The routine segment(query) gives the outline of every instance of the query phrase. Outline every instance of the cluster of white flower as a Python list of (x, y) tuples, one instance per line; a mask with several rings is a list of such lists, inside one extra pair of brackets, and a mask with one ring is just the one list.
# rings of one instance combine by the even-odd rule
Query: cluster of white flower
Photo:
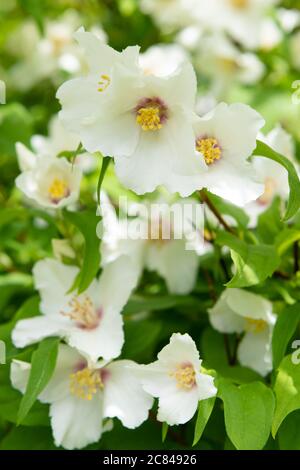
[[(35, 136), (31, 143), (35, 153), (18, 143), (17, 148), (21, 173), (15, 182), (28, 198), (49, 211), (75, 204), (79, 196), (84, 158), (93, 161), (95, 151), (114, 158), (116, 173), (123, 185), (139, 194), (153, 191), (161, 185), (186, 197), (203, 188), (242, 207), (264, 197), (270, 202), (276, 190), (270, 194), (265, 170), (250, 160), (264, 121), (258, 113), (246, 105), (220, 103), (209, 113), (199, 118), (195, 112), (197, 85), (193, 67), (181, 56), (181, 66), (174, 70), (171, 62), (162, 73), (156, 73), (156, 62), (140, 56), (138, 47), (129, 47), (120, 53), (106, 45), (95, 35), (81, 29), (75, 34), (88, 62), (87, 75), (65, 82), (56, 93), (62, 105), (60, 117), (67, 131), (63, 130), (56, 119), (52, 122), (49, 139)], [(16, 347), (25, 347), (52, 335), (62, 338), (54, 374), (38, 400), (50, 404), (50, 414), (55, 443), (69, 449), (83, 447), (98, 440), (103, 432), (111, 428), (110, 418), (118, 418), (126, 428), (135, 428), (146, 420), (154, 398), (159, 398), (158, 419), (171, 425), (187, 423), (195, 414), (199, 401), (217, 395), (213, 377), (202, 369), (197, 347), (189, 335), (173, 334), (168, 345), (162, 349), (156, 362), (148, 365), (139, 365), (130, 360), (119, 359), (124, 342), (123, 319), (121, 313), (135, 287), (144, 268), (157, 271), (165, 281), (169, 292), (186, 295), (195, 285), (200, 255), (207, 251), (191, 223), (185, 239), (176, 240), (172, 235), (175, 227), (169, 227), (171, 236), (167, 243), (161, 237), (163, 218), (145, 220), (137, 211), (140, 233), (156, 228), (159, 236), (149, 242), (142, 235), (131, 239), (124, 237), (125, 226), (103, 193), (101, 212), (103, 219), (97, 233), (101, 240), (101, 273), (82, 294), (69, 291), (79, 269), (56, 259), (44, 259), (35, 265), (33, 271), (35, 286), (41, 297), (40, 310), (42, 315), (18, 321), (11, 336)], [(265, 376), (272, 369), (271, 340), (275, 319), (270, 302), (254, 294), (238, 289), (226, 289), (209, 313), (211, 325), (220, 332), (244, 334), (237, 352), (239, 362)], [(14, 360), (11, 369), (11, 379), (15, 388), (24, 393), (30, 372), (30, 364)], [(80, 141), (86, 152), (74, 165), (60, 155), (63, 151), (76, 149)], [(288, 139), (279, 127), (265, 138), (274, 147), (281, 145), (276, 140)], [(179, 204), (198, 204), (193, 199), (182, 199)], [(230, 2), (242, 10), (247, 2)], [(192, 240), (192, 245), (187, 251), (185, 243)], [(132, 216), (135, 204), (129, 210)]]

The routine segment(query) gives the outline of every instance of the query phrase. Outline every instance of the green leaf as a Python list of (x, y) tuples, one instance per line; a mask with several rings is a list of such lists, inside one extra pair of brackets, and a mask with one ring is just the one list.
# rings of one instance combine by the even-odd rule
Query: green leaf
[(275, 369), (278, 367), (285, 354), (288, 344), (294, 333), (300, 320), (300, 303), (296, 303), (296, 304), (286, 307), (280, 315), (279, 315), (273, 331), (272, 341), (273, 359), (273, 364)]
[(280, 257), (281, 256), (295, 243), (295, 242), (300, 240), (300, 230), (287, 228), (283, 230), (277, 235), (277, 236), (275, 240), (275, 246)]
[(162, 442), (166, 442), (165, 441), (168, 431), (168, 427), (169, 427), (167, 423), (165, 422), (163, 422), (162, 425)]
[(300, 427), (300, 409), (288, 415), (282, 424), (278, 432), (278, 437), (280, 450), (300, 450), (300, 433), (299, 431)]
[(283, 220), (287, 220), (293, 217), (297, 212), (300, 206), (300, 183), (298, 175), (296, 170), (294, 166), (290, 160), (284, 156), (275, 151), (270, 147), (266, 144), (258, 140), (257, 142), (257, 146), (252, 156), (266, 157), (276, 162), (281, 165), (287, 170), (288, 174), (288, 179), (290, 188), (290, 192), (289, 199), (285, 215)]
[(244, 228), (248, 226), (249, 219), (248, 215), (244, 212), (244, 210), (237, 206), (209, 192), (208, 191), (209, 198), (214, 205), (222, 215), (225, 215), (233, 217), (240, 226)]
[(218, 395), (222, 400), (224, 404), (225, 425), (228, 436), (234, 445), (239, 450), (258, 450), (263, 449), (268, 439), (270, 434), (275, 404), (275, 400), (272, 390), (268, 388), (261, 382), (255, 382), (238, 386), (234, 385), (227, 380), (221, 379), (219, 383)]
[(19, 3), (28, 14), (32, 16), (32, 17), (35, 21), (42, 35), (43, 35), (44, 31), (44, 28), (43, 19), (45, 15), (45, 2), (44, 2), (40, 0), (18, 0)]
[(199, 401), (198, 407), (198, 411), (194, 434), (193, 446), (197, 444), (201, 438), (204, 430), (213, 410), (215, 402), (215, 397), (212, 397), (205, 400), (203, 400)]
[(275, 197), (270, 206), (263, 213), (259, 215), (258, 220), (256, 233), (259, 238), (262, 242), (267, 243), (273, 242), (279, 233), (284, 229), (285, 225), (281, 220), (281, 208), (282, 202), (279, 197)]
[(162, 329), (162, 322), (153, 320), (142, 319), (140, 320), (134, 320), (126, 321), (124, 326), (125, 342), (123, 349), (123, 356), (129, 359), (136, 360), (150, 360), (155, 348), (157, 341)]
[(25, 393), (22, 398), (18, 412), (18, 425), (22, 422), (27, 415), (39, 395), (47, 385), (53, 373), (56, 363), (59, 342), (59, 338), (45, 338), (39, 345), (36, 351), (33, 353), (32, 358), (31, 369)]
[(234, 288), (240, 288), (259, 284), (272, 275), (280, 263), (280, 259), (274, 246), (261, 244), (259, 245), (250, 245), (229, 233), (223, 231), (218, 233), (216, 243), (221, 246), (226, 245), (231, 249), (231, 256), (235, 266), (236, 272), (232, 279), (226, 284), (227, 287)]
[(11, 430), (4, 438), (0, 444), (0, 450), (46, 450), (55, 449), (55, 446), (53, 444), (53, 439), (52, 434), (50, 428), (40, 427), (30, 428), (21, 426), (21, 427), (11, 429)]
[(100, 266), (100, 252), (99, 247), (100, 241), (96, 234), (96, 229), (99, 219), (94, 212), (89, 211), (79, 212), (72, 212), (64, 211), (65, 218), (71, 223), (76, 226), (78, 230), (82, 233), (85, 242), (82, 265), (79, 273), (75, 280), (71, 290), (78, 289), (79, 294), (85, 291), (89, 286), (97, 274)]
[(276, 406), (274, 418), (272, 426), (272, 434), (274, 439), (280, 426), (284, 419), (292, 412), (300, 408), (300, 381), (299, 364), (293, 363), (293, 359), (292, 355), (289, 355), (284, 358), (279, 367), (274, 387), (274, 391), (276, 398)]
[(100, 173), (97, 186), (97, 197), (98, 205), (100, 205), (100, 194), (103, 181), (110, 162), (113, 159), (110, 157), (103, 157), (101, 170)]

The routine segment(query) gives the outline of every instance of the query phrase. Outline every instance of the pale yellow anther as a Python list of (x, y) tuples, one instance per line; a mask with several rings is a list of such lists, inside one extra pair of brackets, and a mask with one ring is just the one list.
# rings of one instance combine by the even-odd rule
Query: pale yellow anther
[(177, 387), (184, 390), (189, 390), (195, 386), (196, 382), (195, 375), (195, 371), (192, 365), (187, 365), (185, 366), (178, 366), (176, 370), (175, 371), (170, 373), (170, 377), (175, 378)]
[(98, 83), (99, 87), (98, 86), (98, 91), (101, 92), (105, 91), (110, 84), (111, 82), (111, 80), (109, 76), (105, 74), (103, 74), (102, 76), (101, 74), (101, 79)]
[(255, 319), (248, 317), (246, 317), (246, 328), (245, 326), (246, 331), (254, 333), (258, 333), (262, 332), (266, 329), (267, 325), (267, 322), (261, 319)]
[(222, 154), (220, 147), (219, 147), (217, 139), (209, 137), (204, 137), (206, 138), (201, 138), (196, 141), (196, 150), (200, 152), (204, 157), (206, 164), (209, 165), (220, 159)]
[(137, 112), (136, 121), (142, 128), (145, 131), (156, 131), (162, 128), (161, 120), (160, 115), (160, 111), (159, 107), (153, 106), (149, 106), (151, 107), (144, 107), (140, 108)]
[(67, 184), (65, 180), (61, 178), (54, 178), (48, 189), (48, 193), (51, 199), (54, 200), (58, 200), (62, 199), (68, 195), (69, 191), (68, 185)]
[(267, 177), (265, 180), (265, 189), (263, 194), (259, 197), (258, 202), (262, 204), (269, 204), (272, 200), (274, 196), (276, 189), (276, 182), (273, 178)]
[(247, 7), (249, 3), (249, 0), (230, 0), (231, 5), (235, 8), (239, 9), (243, 9)]
[(91, 299), (86, 295), (81, 298), (74, 296), (69, 303), (70, 311), (66, 312), (60, 312), (65, 316), (66, 316), (75, 321), (82, 327), (89, 329), (91, 329), (97, 326), (99, 321), (99, 315), (95, 308), (93, 303)]
[(81, 399), (87, 400), (91, 401), (95, 394), (104, 387), (99, 370), (92, 370), (87, 367), (74, 373), (70, 374), (70, 390), (71, 394)]

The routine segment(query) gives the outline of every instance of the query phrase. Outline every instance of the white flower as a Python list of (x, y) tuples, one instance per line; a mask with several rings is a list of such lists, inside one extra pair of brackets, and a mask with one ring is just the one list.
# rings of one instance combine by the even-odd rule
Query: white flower
[(256, 140), (259, 130), (264, 124), (262, 117), (250, 107), (243, 104), (236, 104), (228, 105), (221, 102), (216, 108), (198, 120), (195, 125), (196, 157), (198, 165), (197, 175), (193, 178), (187, 177), (189, 183), (195, 190), (204, 187), (213, 193), (239, 206), (243, 206), (250, 201), (257, 199), (263, 192), (263, 186), (259, 181), (252, 164), (247, 161), (256, 147)]
[[(100, 439), (107, 426), (103, 423), (103, 419), (117, 417), (125, 427), (132, 429), (138, 427), (147, 419), (148, 411), (152, 405), (152, 398), (143, 391), (141, 386), (130, 369), (136, 363), (126, 360), (121, 360), (109, 363), (105, 362), (90, 363), (74, 349), (64, 345), (60, 345), (55, 371), (48, 384), (38, 398), (43, 403), (50, 403), (51, 426), (56, 446), (62, 446), (67, 449), (82, 448)], [(14, 359), (11, 366), (11, 382), (15, 388), (24, 393), (30, 372), (31, 364)]]
[(78, 200), (79, 196), (82, 173), (79, 167), (68, 162), (65, 158), (43, 157), (36, 155), (25, 147), (24, 145), (19, 143), (17, 149), (19, 164), (22, 172), (16, 179), (16, 186), (32, 201), (45, 208), (52, 209), (58, 209), (72, 204)]
[[(146, 202), (143, 206), (139, 205), (136, 209), (134, 204), (130, 207), (124, 208), (134, 219), (118, 219), (114, 209), (102, 193), (101, 211), (103, 216), (103, 220), (97, 231), (98, 236), (102, 238), (101, 249), (101, 258), (104, 266), (123, 255), (127, 255), (131, 263), (135, 265), (137, 281), (144, 269), (158, 272), (165, 281), (169, 291), (178, 294), (188, 294), (195, 286), (200, 259), (199, 255), (209, 251), (201, 235), (201, 228), (199, 224), (203, 223), (202, 206), (192, 199), (185, 199), (169, 204), (163, 199), (158, 199), (151, 204)], [(193, 224), (198, 214), (198, 225), (196, 230)]]
[(153, 46), (148, 49), (142, 54), (140, 54), (139, 61), (140, 66), (143, 70), (145, 74), (155, 75), (160, 77), (169, 75), (175, 72), (187, 59), (187, 55), (184, 49), (180, 45), (174, 44), (158, 44)]
[[(41, 37), (35, 24), (29, 21), (24, 23), (14, 34), (10, 41), (10, 48), (16, 51), (17, 55), (23, 55), (23, 59), (14, 64), (10, 71), (11, 82), (14, 87), (22, 91), (26, 91), (42, 80), (49, 78), (56, 83), (61, 83), (61, 72), (70, 74), (79, 73), (83, 68), (83, 64), (81, 52), (79, 48), (73, 41), (73, 35), (80, 25), (80, 16), (74, 11), (69, 10), (55, 21), (46, 21), (44, 36)], [(99, 27), (93, 28), (100, 41), (106, 42), (106, 36)]]
[(183, 196), (191, 194), (190, 188), (182, 176), (192, 174), (194, 167), (194, 140), (192, 124), (195, 117), (193, 110), (196, 96), (196, 78), (192, 66), (188, 63), (169, 77), (159, 77), (151, 75), (145, 75), (138, 65), (138, 48), (127, 48), (121, 54), (104, 45), (91, 33), (80, 31), (75, 36), (84, 48), (90, 69), (88, 76), (69, 81), (59, 88), (57, 95), (62, 105), (61, 118), (69, 130), (78, 134), (85, 148), (90, 152), (101, 151), (103, 155), (115, 157), (115, 167), (118, 177), (125, 186), (140, 194), (153, 191), (158, 185), (164, 185), (172, 192), (179, 191)]
[(201, 74), (207, 75), (213, 79), (212, 88), (216, 96), (222, 96), (232, 84), (233, 81), (239, 82), (243, 84), (253, 84), (257, 82), (261, 79), (265, 69), (264, 65), (255, 54), (248, 52), (242, 52), (223, 34), (218, 33), (205, 36), (200, 39), (197, 48), (195, 49), (196, 57), (196, 67)]
[(270, 23), (272, 23), (272, 32), (276, 26), (274, 22), (272, 22), (268, 16), (271, 7), (277, 4), (279, 0), (209, 0), (209, 3), (205, 0), (199, 0), (198, 7), (195, 13), (198, 17), (200, 24), (204, 27), (209, 28), (213, 31), (222, 30), (226, 32), (235, 40), (239, 42), (245, 47), (249, 49), (254, 49), (266, 44), (266, 27), (269, 34), (270, 28)]
[(214, 379), (209, 375), (201, 373), (201, 362), (198, 351), (194, 342), (191, 337), (187, 334), (182, 335), (178, 333), (171, 336), (169, 344), (162, 349), (158, 355), (158, 360), (148, 365), (143, 365), (134, 369), (142, 384), (145, 391), (154, 397), (159, 399), (159, 405), (157, 419), (170, 425), (184, 424), (190, 420), (194, 415), (197, 409), (199, 401), (215, 396), (217, 391), (214, 385)]
[[(44, 156), (48, 157), (53, 155), (57, 156), (64, 151), (76, 151), (80, 143), (80, 140), (78, 136), (66, 130), (62, 123), (57, 115), (54, 115), (50, 120), (48, 128), (48, 137), (40, 135), (35, 135), (32, 137), (30, 142), (33, 149), (39, 156)], [(84, 173), (88, 173), (94, 170), (96, 165), (96, 157), (86, 152), (84, 152), (76, 156), (75, 163)]]
[[(273, 161), (267, 158), (255, 157), (253, 160), (254, 167), (259, 177), (264, 183), (264, 193), (255, 201), (248, 204), (245, 209), (250, 218), (250, 226), (255, 228), (258, 216), (268, 208), (276, 195), (280, 196), (284, 201), (288, 198), (289, 194), (288, 174), (285, 168)], [(290, 134), (288, 134), (279, 124), (265, 136), (263, 135), (260, 136), (261, 140), (263, 141), (276, 151), (290, 159), (299, 169), (295, 157), (295, 150), (294, 143)]]
[(226, 289), (212, 309), (209, 310), (209, 318), (212, 325), (215, 329), (222, 333), (245, 333), (238, 347), (237, 356), (241, 364), (254, 370), (265, 377), (272, 369), (272, 338), (273, 328), (276, 321), (276, 317), (272, 311), (272, 303), (260, 296), (241, 289)]
[(0, 103), (3, 104), (5, 103), (6, 99), (6, 89), (4, 81), (0, 80)]
[(164, 29), (171, 30), (175, 28), (179, 28), (190, 24), (194, 20), (195, 8), (197, 5), (197, 0), (141, 0), (141, 7), (142, 11), (153, 16), (156, 22)]
[(37, 262), (33, 270), (35, 285), (41, 296), (40, 308), (42, 315), (28, 319), (20, 320), (13, 329), (12, 338), (14, 343), (18, 348), (37, 342), (46, 337), (53, 336), (63, 337), (71, 345), (95, 361), (100, 357), (110, 359), (119, 356), (124, 341), (123, 320), (120, 313), (127, 301), (135, 284), (136, 277), (124, 255), (105, 268), (101, 274), (99, 280), (95, 279), (84, 293), (79, 295), (75, 292), (68, 293), (79, 271), (77, 267), (65, 265), (54, 259), (47, 259)]

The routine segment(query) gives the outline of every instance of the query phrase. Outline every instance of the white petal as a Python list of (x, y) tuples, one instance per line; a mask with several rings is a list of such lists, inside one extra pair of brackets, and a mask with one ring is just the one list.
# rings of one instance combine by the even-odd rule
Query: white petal
[(149, 410), (152, 406), (153, 400), (148, 394), (144, 392), (141, 385), (130, 368), (134, 363), (131, 361), (123, 360), (111, 363), (107, 368), (109, 374), (104, 386), (104, 417), (116, 417), (121, 420), (122, 424), (128, 428), (134, 428), (140, 425), (147, 419)]
[(30, 372), (31, 366), (29, 363), (17, 360), (14, 359), (11, 364), (10, 373), (10, 379), (13, 387), (18, 390), (22, 393), (24, 393), (26, 388)]
[(245, 319), (242, 317), (234, 310), (228, 305), (227, 298), (230, 294), (233, 289), (228, 289), (223, 292), (221, 296), (216, 303), (212, 308), (208, 310), (210, 322), (214, 328), (218, 331), (222, 333), (240, 333), (244, 331), (245, 325)]
[(124, 342), (123, 319), (121, 314), (107, 307), (107, 309), (103, 311), (103, 315), (100, 320), (99, 326), (95, 329), (89, 330), (85, 330), (75, 327), (68, 332), (67, 341), (69, 345), (76, 348), (81, 352), (88, 356), (92, 361), (96, 361), (100, 357), (108, 360), (119, 356)]
[(201, 362), (199, 357), (199, 353), (194, 342), (191, 337), (187, 334), (174, 333), (171, 337), (169, 344), (160, 351), (158, 355), (158, 359), (161, 364), (167, 366), (171, 369), (183, 363), (190, 363), (194, 366), (195, 370), (200, 370)]
[(76, 350), (64, 344), (60, 344), (59, 347), (56, 365), (54, 372), (49, 382), (38, 398), (42, 403), (52, 403), (64, 399), (70, 395), (70, 375), (79, 368), (86, 366), (87, 362)]
[(38, 342), (45, 338), (52, 336), (64, 336), (65, 331), (68, 327), (69, 322), (65, 320), (63, 316), (53, 314), (50, 316), (39, 316), (32, 318), (18, 321), (15, 327), (12, 332), (12, 340), (14, 344), (17, 348), (22, 348), (28, 345)]
[(214, 384), (214, 378), (208, 374), (196, 373), (196, 380), (198, 391), (198, 399), (200, 400), (204, 400), (212, 397), (216, 395), (217, 391), (217, 390)]
[(160, 421), (165, 422), (172, 426), (173, 425), (183, 424), (189, 421), (194, 415), (197, 409), (199, 400), (198, 395), (198, 391), (196, 387), (188, 391), (182, 390), (178, 390), (174, 393), (169, 395), (165, 395), (159, 398), (159, 405), (157, 419)]
[(37, 262), (33, 269), (34, 280), (36, 289), (38, 290), (41, 296), (41, 302), (40, 307), (42, 312), (47, 315), (55, 314), (59, 314), (67, 304), (71, 297), (71, 295), (67, 295), (67, 293), (73, 283), (78, 272), (78, 267), (68, 266), (54, 259), (49, 258)]
[(272, 369), (272, 359), (271, 338), (270, 329), (268, 328), (262, 332), (256, 333), (250, 332), (246, 333), (239, 346), (238, 351), (238, 357), (239, 361), (243, 366), (248, 367), (254, 370), (263, 376), (267, 375)]
[(102, 433), (102, 395), (99, 393), (90, 401), (70, 396), (51, 404), (50, 408), (51, 424), (54, 438), (56, 446), (62, 446), (67, 449), (79, 449), (99, 440)]
[(133, 366), (132, 367), (133, 372), (141, 383), (145, 391), (154, 397), (159, 397), (168, 395), (173, 394), (176, 390), (176, 383), (170, 375), (170, 369), (166, 366), (162, 365), (160, 361), (157, 361), (147, 365)]
[(38, 157), (23, 144), (21, 142), (17, 142), (16, 145), (16, 149), (18, 160), (19, 167), (21, 171), (26, 171), (31, 169), (35, 167), (36, 163), (36, 161)]
[(186, 294), (190, 292), (194, 287), (196, 279), (199, 261), (198, 255), (194, 251), (186, 250), (186, 240), (176, 240), (168, 241), (162, 242), (153, 242), (148, 244), (146, 267), (150, 270), (156, 270), (165, 280), (169, 290), (171, 293)]
[(104, 310), (108, 307), (120, 312), (127, 302), (132, 292), (135, 288), (139, 279), (140, 271), (139, 267), (136, 263), (131, 261), (127, 256), (120, 256), (118, 259), (110, 263), (104, 267), (99, 280), (99, 296)]
[(268, 322), (270, 317), (272, 314), (272, 304), (267, 300), (261, 296), (252, 293), (245, 290), (239, 289), (227, 289), (226, 294), (226, 300), (228, 305), (233, 311), (242, 316), (255, 319), (260, 319), (264, 320)]

